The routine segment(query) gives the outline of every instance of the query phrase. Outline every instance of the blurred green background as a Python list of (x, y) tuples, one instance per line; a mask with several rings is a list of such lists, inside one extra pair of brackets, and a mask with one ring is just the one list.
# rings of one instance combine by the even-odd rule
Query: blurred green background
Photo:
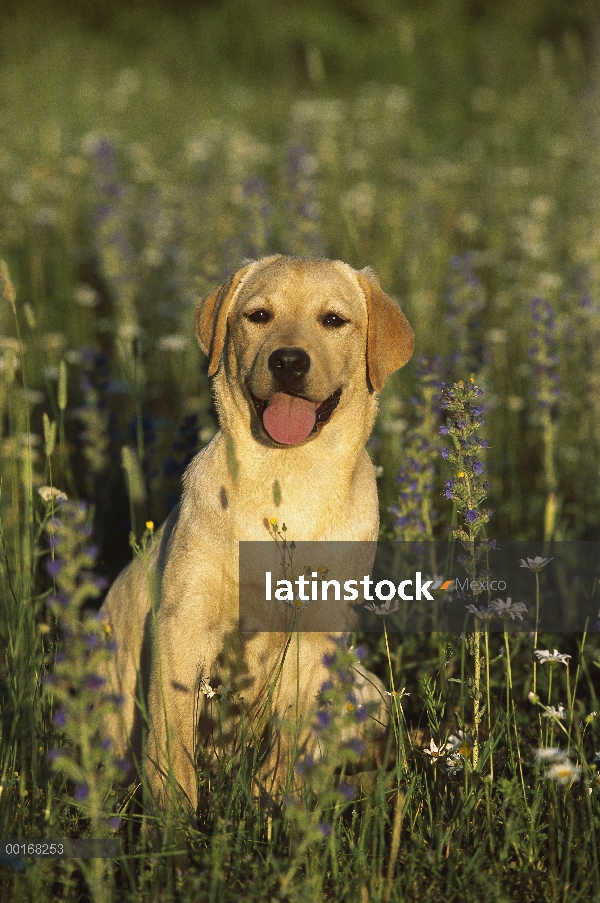
[[(600, 402), (595, 373), (599, 315), (596, 302), (599, 273), (596, 141), (598, 10), (595, 2), (468, 2), (464, 0), (307, 2), (45, 2), (25, 4), (7, 0), (0, 11), (0, 249), (15, 282), (26, 353), (18, 380), (3, 387), (3, 467), (12, 491), (3, 497), (8, 511), (18, 502), (27, 416), (38, 439), (34, 475), (38, 485), (49, 480), (49, 464), (60, 488), (94, 502), (104, 567), (113, 575), (128, 557), (129, 515), (121, 464), (122, 446), (134, 447), (146, 490), (138, 503), (137, 527), (150, 517), (159, 523), (175, 500), (182, 470), (189, 458), (217, 429), (204, 362), (192, 339), (192, 313), (198, 297), (214, 288), (247, 257), (279, 252), (338, 257), (357, 267), (371, 265), (410, 318), (417, 336), (415, 361), (386, 387), (370, 451), (382, 471), (379, 483), (384, 531), (402, 535), (390, 509), (398, 500), (397, 470), (414, 445), (419, 420), (417, 358), (441, 356), (440, 375), (453, 380), (474, 374), (485, 391), (492, 536), (542, 538), (551, 504), (555, 539), (597, 537)], [(452, 513), (440, 498), (443, 479), (437, 417), (426, 427), (437, 479), (430, 499), (436, 536)], [(531, 347), (532, 300), (540, 295), (554, 305), (545, 364)], [(42, 413), (62, 422), (62, 440), (47, 461), (42, 446)], [(15, 331), (9, 304), (0, 309), (5, 374)], [(68, 406), (63, 412), (57, 403), (60, 362), (67, 366)], [(549, 402), (540, 400), (546, 375), (558, 386)]]

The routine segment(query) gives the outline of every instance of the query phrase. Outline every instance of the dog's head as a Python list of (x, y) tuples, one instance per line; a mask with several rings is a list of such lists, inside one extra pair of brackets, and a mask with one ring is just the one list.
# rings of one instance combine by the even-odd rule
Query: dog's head
[(364, 396), (380, 392), (388, 376), (406, 363), (413, 352), (414, 334), (403, 313), (384, 293), (371, 269), (357, 271), (339, 261), (275, 255), (246, 265), (198, 305), (195, 316), (195, 329), (198, 342), (209, 358), (209, 376), (221, 373), (237, 407), (245, 405), (250, 413), (252, 433), (281, 446), (299, 444), (317, 436), (339, 408), (357, 405)]

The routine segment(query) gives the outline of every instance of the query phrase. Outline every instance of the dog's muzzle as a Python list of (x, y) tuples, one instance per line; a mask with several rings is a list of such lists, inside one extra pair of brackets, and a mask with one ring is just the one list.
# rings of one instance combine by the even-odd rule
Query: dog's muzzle
[(297, 445), (314, 435), (329, 420), (340, 400), (343, 389), (339, 388), (323, 401), (319, 403), (313, 402), (300, 395), (283, 392), (276, 393), (269, 399), (259, 399), (249, 390), (255, 410), (264, 431), (272, 440), (282, 445)]

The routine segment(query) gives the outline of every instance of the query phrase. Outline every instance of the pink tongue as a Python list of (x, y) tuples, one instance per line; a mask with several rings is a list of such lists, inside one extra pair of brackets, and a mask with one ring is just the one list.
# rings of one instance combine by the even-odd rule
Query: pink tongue
[(263, 415), (263, 423), (271, 438), (282, 444), (291, 445), (298, 444), (307, 438), (313, 430), (316, 420), (316, 404), (305, 399), (283, 393), (277, 393), (271, 398)]

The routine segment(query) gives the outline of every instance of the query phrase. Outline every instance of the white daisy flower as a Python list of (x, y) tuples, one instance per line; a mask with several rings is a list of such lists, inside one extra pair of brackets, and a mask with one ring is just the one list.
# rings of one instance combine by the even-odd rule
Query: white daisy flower
[(489, 622), (496, 616), (496, 611), (492, 608), (477, 607), (473, 604), (470, 604), (464, 607), (473, 614), (478, 621)]
[(568, 661), (571, 657), (571, 655), (559, 653), (555, 648), (551, 654), (549, 650), (535, 650), (534, 652), (541, 664), (547, 663), (552, 664), (560, 663), (563, 664), (568, 665)]
[(378, 606), (373, 602), (364, 606), (371, 611), (382, 617), (388, 616), (388, 615), (393, 613), (399, 609), (399, 603), (397, 599), (394, 599), (394, 604), (391, 608), (391, 600), (388, 600), (381, 605)]
[(426, 755), (434, 762), (441, 758), (446, 757), (449, 748), (448, 744), (442, 744), (439, 748), (436, 744), (432, 737), (429, 744), (429, 749), (425, 748), (421, 751)]
[(558, 747), (541, 747), (536, 750), (536, 758), (540, 761), (547, 761), (552, 762), (564, 759), (566, 754)]
[(448, 739), (448, 748), (454, 750), (452, 751), (468, 759), (472, 754), (472, 739), (461, 730), (460, 730), (455, 734), (450, 735)]
[(507, 597), (506, 602), (498, 598), (491, 603), (491, 607), (500, 617), (513, 620), (517, 618), (523, 621), (523, 614), (527, 612), (527, 606), (521, 602), (517, 602), (513, 603), (511, 597)]
[(404, 686), (401, 690), (397, 691), (384, 691), (384, 694), (391, 697), (395, 698), (400, 701), (403, 697), (407, 697), (412, 695), (406, 691)]
[(564, 786), (578, 780), (581, 774), (581, 767), (575, 765), (567, 759), (556, 763), (549, 768), (546, 774), (546, 778), (550, 780), (554, 780)]
[(527, 557), (525, 561), (525, 559), (520, 559), (520, 567), (524, 567), (529, 569), (533, 572), (538, 572), (550, 562), (554, 558), (544, 558), (540, 556), (537, 556), (533, 559)]

